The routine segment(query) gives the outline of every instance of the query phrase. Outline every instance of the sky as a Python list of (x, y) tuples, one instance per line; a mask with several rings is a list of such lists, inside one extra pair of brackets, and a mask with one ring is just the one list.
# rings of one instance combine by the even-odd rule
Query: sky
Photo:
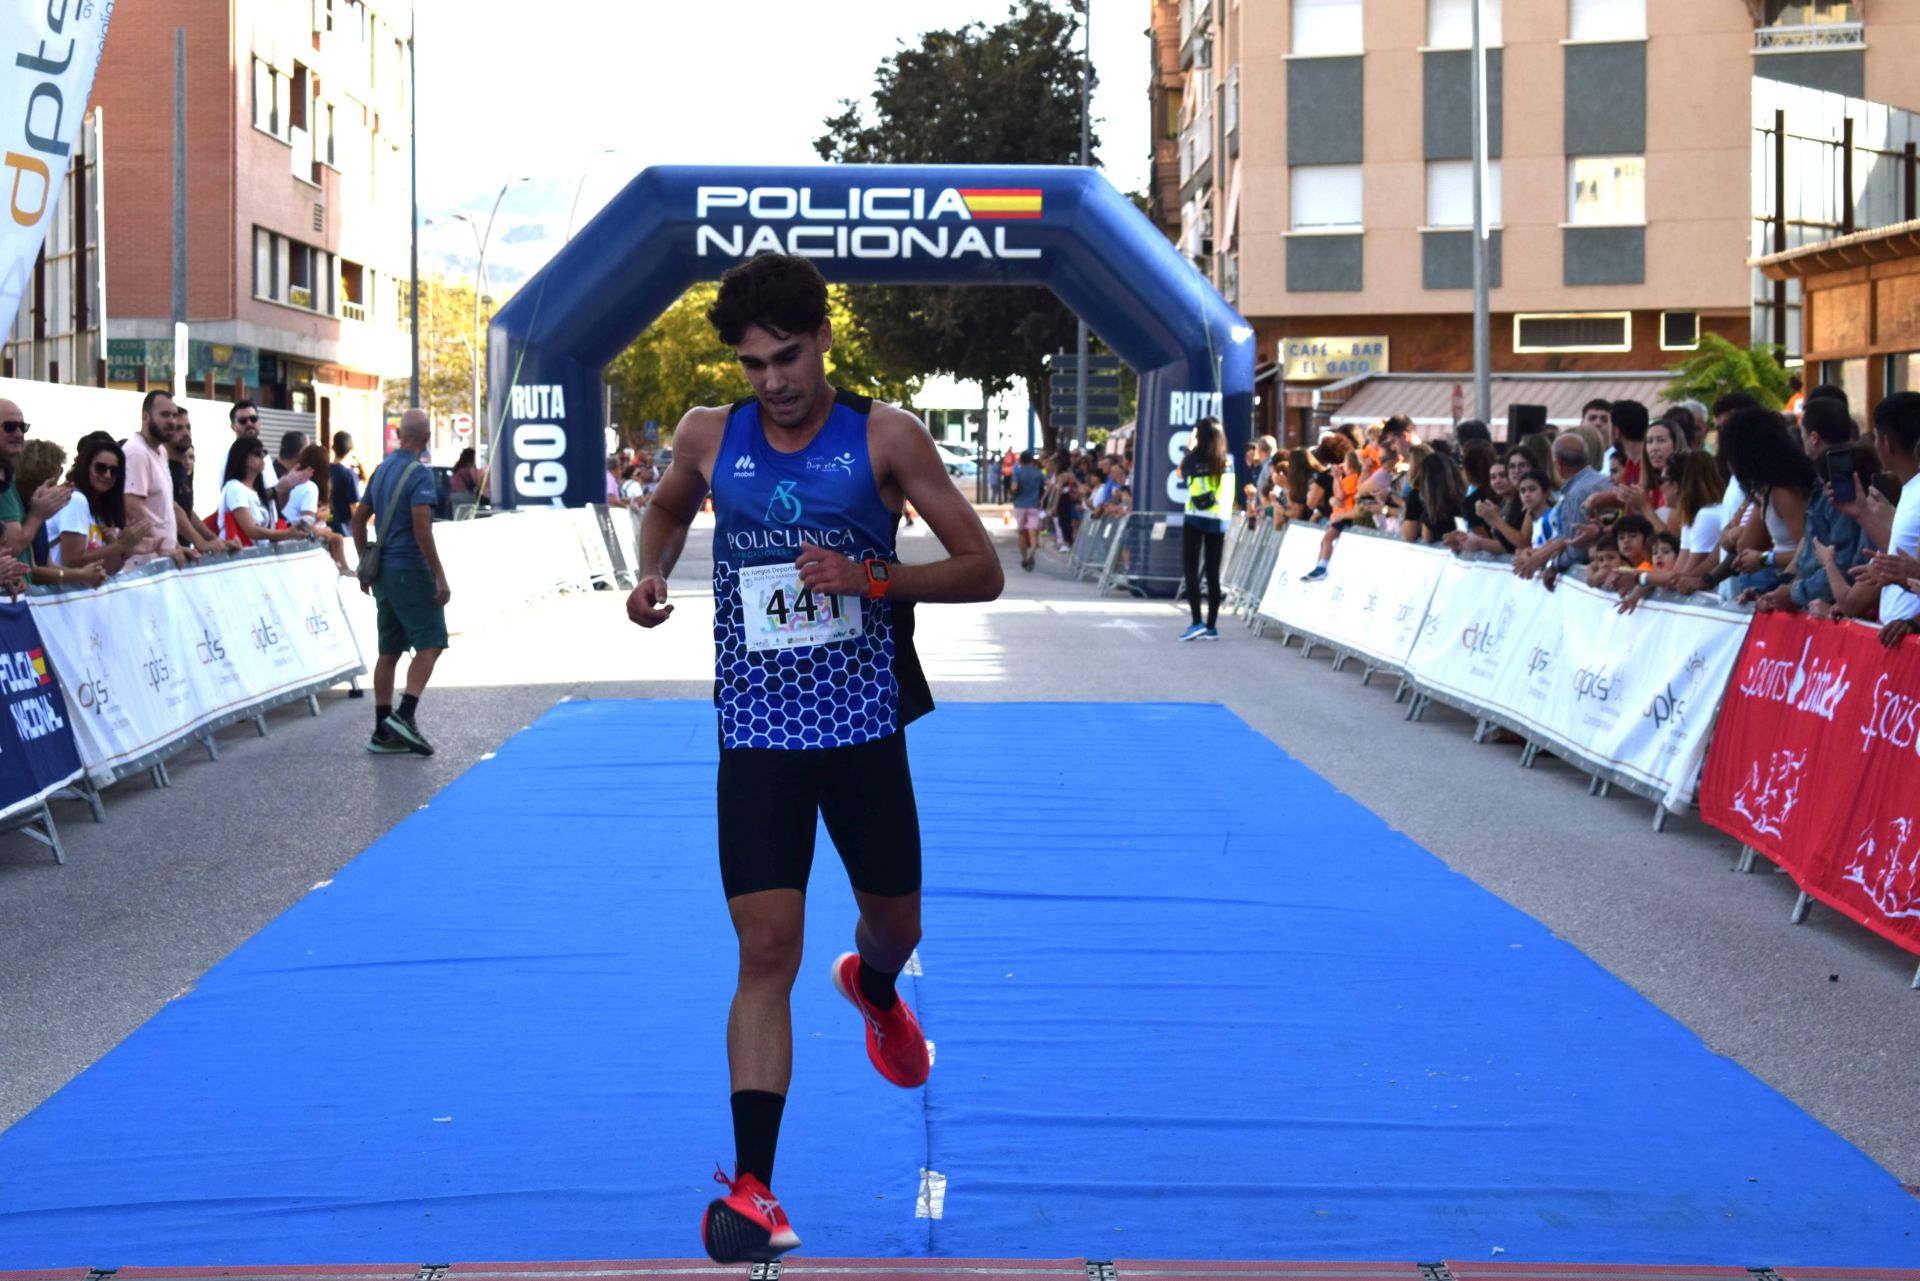
[[(503, 183), (526, 177), (508, 188), (488, 242), (488, 278), (500, 286), (514, 285), (542, 265), (565, 238), (570, 208), (579, 193), (575, 225), (582, 223), (648, 164), (816, 164), (812, 141), (843, 98), (867, 99), (879, 61), (929, 30), (1004, 19), (1010, 0), (833, 0), (811, 5), (790, 0), (547, 0), (552, 21), (528, 21), (525, 0), (418, 0), (416, 14), (420, 199), (422, 215), (436, 220), (422, 232), (422, 269), (471, 274), (477, 256), (474, 231), (446, 215), (469, 211), (484, 221)], [(1106, 174), (1124, 192), (1147, 187), (1148, 0), (1092, 0), (1093, 61), (1100, 79), (1092, 106), (1096, 133), (1105, 138)]]

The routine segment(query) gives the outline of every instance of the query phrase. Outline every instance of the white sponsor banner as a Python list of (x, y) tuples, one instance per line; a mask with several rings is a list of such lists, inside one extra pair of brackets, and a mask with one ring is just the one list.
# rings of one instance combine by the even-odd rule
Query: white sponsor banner
[(1287, 528), (1259, 610), (1262, 616), (1294, 630), (1305, 632), (1384, 667), (1403, 669), (1442, 572), (1452, 558), (1446, 551), (1349, 531), (1335, 542), (1326, 578), (1308, 581), (1305, 576), (1316, 566), (1323, 529), (1297, 524)]
[(316, 548), (293, 553), (215, 561), (186, 571), (139, 574), (112, 579), (98, 590), (29, 597), (48, 657), (68, 701), (83, 764), (95, 782), (108, 782), (205, 725), (241, 716), (274, 700), (365, 670), (339, 595), (340, 579), (328, 554)]
[(1448, 561), (1409, 659), (1409, 670), (1419, 690), (1469, 707), (1569, 758), (1613, 773), (1654, 791), (1668, 809), (1679, 810), (1691, 801), (1706, 742), (1747, 628), (1747, 616), (1714, 607), (1651, 601), (1625, 616), (1617, 611), (1618, 599), (1564, 578), (1553, 593), (1496, 563)]
[[(71, 154), (78, 137), (113, 7), (112, 0), (0, 0), (0, 57), (6, 68), (0, 79), (0, 183), (8, 203), (7, 215), (0, 218), (0, 319), (14, 317), (64, 184)], [(165, 65), (172, 66), (170, 48)]]

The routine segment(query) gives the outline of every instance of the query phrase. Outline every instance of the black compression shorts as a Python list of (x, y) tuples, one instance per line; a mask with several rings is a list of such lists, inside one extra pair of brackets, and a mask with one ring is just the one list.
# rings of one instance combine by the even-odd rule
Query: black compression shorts
[(921, 884), (921, 845), (917, 812), (903, 731), (856, 746), (806, 750), (721, 748), (717, 783), (719, 850), (723, 887), (728, 898), (769, 889), (806, 889), (814, 852), (817, 817), (823, 820), (856, 891), (894, 897), (918, 891)]

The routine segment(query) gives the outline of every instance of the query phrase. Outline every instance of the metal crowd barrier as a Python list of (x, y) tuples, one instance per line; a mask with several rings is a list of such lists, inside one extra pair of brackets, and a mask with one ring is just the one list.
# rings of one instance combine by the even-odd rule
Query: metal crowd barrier
[(1110, 555), (1126, 524), (1126, 517), (1095, 517), (1087, 520), (1078, 528), (1069, 563), (1069, 575), (1076, 581), (1104, 575)]
[(1122, 519), (1123, 524), (1108, 549), (1107, 558), (1100, 576), (1102, 596), (1118, 589), (1137, 595), (1176, 596), (1184, 582), (1180, 557), (1180, 530), (1183, 519), (1179, 513), (1149, 513), (1131, 513)]

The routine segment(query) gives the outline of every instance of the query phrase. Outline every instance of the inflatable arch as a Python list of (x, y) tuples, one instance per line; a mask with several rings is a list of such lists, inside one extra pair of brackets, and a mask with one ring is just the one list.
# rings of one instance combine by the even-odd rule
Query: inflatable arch
[(500, 505), (581, 505), (604, 500), (605, 440), (600, 381), (602, 368), (691, 285), (761, 251), (813, 256), (830, 282), (854, 284), (1046, 285), (1140, 375), (1134, 502), (1139, 510), (1173, 510), (1185, 501), (1175, 465), (1193, 423), (1210, 414), (1223, 420), (1236, 460), (1251, 428), (1254, 365), (1253, 330), (1133, 205), (1096, 172), (1076, 167), (915, 166), (834, 166), (799, 168), (654, 167), (643, 171), (503, 307), (491, 324), (488, 347), (493, 488)]

